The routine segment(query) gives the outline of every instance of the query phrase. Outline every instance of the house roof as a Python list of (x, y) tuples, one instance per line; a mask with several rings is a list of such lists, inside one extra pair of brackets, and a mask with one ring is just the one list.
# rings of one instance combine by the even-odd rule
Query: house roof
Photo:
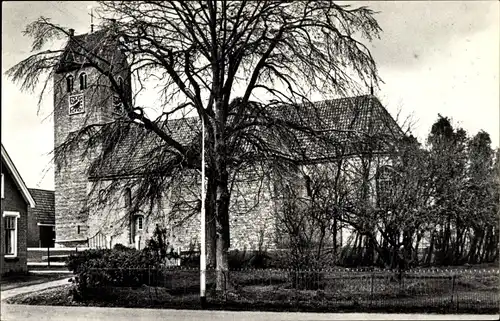
[(1, 156), (3, 161), (6, 165), (8, 171), (12, 176), (16, 185), (21, 192), (22, 195), (25, 200), (30, 206), (32, 208), (34, 208), (36, 204), (33, 198), (25, 184), (21, 176), (17, 170), (13, 162), (2, 144), (1, 147)]
[[(365, 138), (402, 137), (403, 133), (398, 125), (375, 96), (367, 95), (345, 98), (328, 100), (301, 105), (296, 108), (289, 106), (277, 106), (267, 112), (267, 117), (284, 120), (292, 124), (303, 124), (313, 131), (302, 131), (298, 129), (294, 131), (293, 139), (287, 141), (274, 131), (274, 126), (270, 126), (254, 129), (258, 139), (263, 139), (267, 144), (272, 145), (271, 153), (277, 151), (295, 159), (314, 159), (319, 160), (338, 156), (338, 150), (333, 147), (332, 142), (337, 142), (339, 146), (347, 146), (353, 142), (366, 141)], [(100, 178), (116, 176), (136, 175), (152, 169), (158, 170), (159, 165), (165, 160), (165, 172), (168, 172), (168, 159), (176, 155), (175, 151), (156, 135), (148, 132), (144, 127), (134, 123), (124, 123), (115, 122), (107, 126), (119, 126), (110, 129), (111, 135), (107, 135), (107, 139), (112, 143), (109, 150), (105, 150), (100, 157), (106, 161), (97, 162), (95, 166), (90, 169), (89, 174), (90, 178)], [(171, 119), (158, 125), (163, 128), (177, 141), (196, 152), (200, 149), (200, 121), (196, 118)], [(248, 139), (241, 142), (239, 148), (248, 152), (256, 149)]]
[(48, 224), (55, 224), (55, 196), (54, 191), (49, 190), (37, 189), (28, 189), (36, 202), (36, 206), (32, 209), (31, 213), (35, 215), (37, 223)]

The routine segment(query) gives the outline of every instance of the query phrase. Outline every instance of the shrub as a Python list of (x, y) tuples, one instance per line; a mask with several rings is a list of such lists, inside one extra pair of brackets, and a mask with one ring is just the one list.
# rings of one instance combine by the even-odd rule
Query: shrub
[(179, 254), (175, 252), (173, 248), (167, 240), (167, 229), (163, 228), (158, 225), (157, 224), (152, 237), (148, 242), (146, 248), (143, 250), (150, 255), (153, 261), (157, 263), (166, 265), (168, 260), (175, 259), (179, 259)]
[[(156, 271), (163, 267), (163, 256), (159, 253), (157, 248), (147, 247), (141, 251), (121, 245), (117, 245), (112, 249), (92, 249), (70, 255), (67, 262), (68, 268), (76, 275), (72, 280), (74, 285), (73, 292), (74, 299), (85, 299), (93, 290), (111, 286), (116, 287), (136, 287), (144, 284), (151, 285), (159, 278), (151, 278), (151, 275), (157, 275), (158, 273), (151, 273), (151, 270)], [(169, 257), (168, 252), (164, 258)]]

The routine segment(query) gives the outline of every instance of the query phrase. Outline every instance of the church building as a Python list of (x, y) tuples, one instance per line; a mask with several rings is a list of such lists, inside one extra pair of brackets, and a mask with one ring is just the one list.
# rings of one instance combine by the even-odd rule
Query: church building
[[(117, 146), (112, 152), (100, 149), (85, 152), (66, 149), (66, 140), (86, 126), (93, 125), (98, 128), (124, 123), (123, 106), (109, 79), (83, 57), (90, 55), (100, 56), (101, 66), (110, 67), (119, 86), (130, 100), (132, 96), (131, 76), (126, 57), (118, 47), (118, 42), (107, 35), (105, 30), (75, 36), (73, 31), (54, 75), (54, 142), (56, 150), (56, 159), (61, 155), (55, 169), (55, 223), (56, 247), (111, 247), (117, 244), (139, 248), (143, 248), (157, 225), (167, 228), (172, 246), (186, 249), (199, 243), (199, 210), (196, 206), (200, 190), (199, 181), (196, 177), (177, 190), (160, 191), (164, 199), (154, 206), (156, 210), (154, 215), (132, 205), (138, 191), (127, 183), (141, 178), (141, 173), (151, 159), (153, 151), (163, 143), (148, 134), (140, 124), (128, 124), (122, 135), (110, 138), (115, 140)], [(273, 183), (269, 181), (246, 179), (236, 183), (231, 198), (230, 215), (231, 249), (255, 249), (261, 245), (269, 249), (281, 248), (278, 232), (280, 228), (275, 215), (279, 210), (273, 194)], [(401, 129), (373, 94), (353, 97), (329, 100), (314, 103), (315, 110), (323, 121), (320, 131), (324, 133), (357, 132), (373, 136), (382, 135), (396, 139), (403, 135)], [(168, 120), (164, 125), (171, 135), (182, 143), (190, 141), (201, 132), (199, 122), (196, 118), (188, 118)], [(332, 151), (321, 151), (310, 139), (302, 139), (300, 143), (305, 152), (315, 154), (316, 162), (326, 162), (339, 156)], [(108, 159), (105, 166), (93, 167), (91, 162), (99, 157)], [(185, 205), (179, 206), (175, 200), (182, 197)], [(258, 201), (248, 201), (258, 195)], [(190, 201), (194, 204), (192, 208), (187, 208)], [(172, 214), (184, 211), (187, 215)], [(108, 193), (111, 185), (114, 193)]]

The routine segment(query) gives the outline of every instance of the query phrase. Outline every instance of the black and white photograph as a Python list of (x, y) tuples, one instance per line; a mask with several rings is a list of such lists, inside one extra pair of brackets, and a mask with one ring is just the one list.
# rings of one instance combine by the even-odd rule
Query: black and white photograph
[(499, 320), (500, 313), (500, 1), (171, 0), (167, 1), (3, 1), (2, 8), (0, 286), (0, 320), (455, 320)]

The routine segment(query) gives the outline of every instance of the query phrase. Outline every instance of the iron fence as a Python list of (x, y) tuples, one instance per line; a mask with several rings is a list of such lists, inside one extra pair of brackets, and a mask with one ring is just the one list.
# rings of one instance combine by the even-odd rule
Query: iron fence
[(45, 265), (50, 267), (52, 265), (65, 265), (65, 262), (68, 256), (72, 254), (76, 254), (83, 251), (89, 248), (80, 248), (76, 247), (72, 248), (52, 248), (48, 247), (46, 248), (27, 248), (27, 258), (28, 264), (37, 265)]
[[(215, 307), (251, 309), (335, 311), (344, 310), (427, 311), (454, 312), (465, 312), (469, 311), (498, 313), (499, 301), (499, 269), (472, 269), (462, 270), (424, 269), (404, 272), (385, 270), (349, 269), (312, 270), (253, 269), (235, 269), (222, 274), (228, 291), (217, 291), (216, 283), (217, 273), (213, 269), (206, 272), (207, 288), (207, 302)], [(102, 300), (112, 296), (114, 300), (121, 297), (134, 298), (140, 306), (196, 306), (199, 302), (200, 273), (198, 269), (189, 269), (182, 267), (170, 267), (159, 269), (92, 269), (87, 277), (88, 298), (98, 298)]]

